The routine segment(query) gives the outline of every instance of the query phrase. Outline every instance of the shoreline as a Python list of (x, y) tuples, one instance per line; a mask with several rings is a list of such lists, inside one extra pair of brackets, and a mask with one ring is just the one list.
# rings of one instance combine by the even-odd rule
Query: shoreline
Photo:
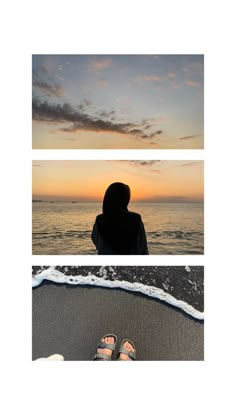
[(61, 354), (67, 360), (92, 360), (99, 340), (105, 333), (114, 333), (118, 335), (119, 340), (126, 338), (133, 340), (137, 347), (138, 360), (204, 360), (204, 324), (190, 317), (181, 311), (156, 299), (150, 298), (137, 293), (131, 293), (123, 290), (86, 286), (75, 286), (45, 282), (32, 290), (33, 325), (32, 358), (35, 359), (49, 356), (56, 353)]
[(92, 286), (117, 289), (123, 289), (132, 293), (136, 292), (152, 298), (160, 300), (183, 311), (198, 320), (204, 320), (203, 281), (203, 267), (151, 267), (147, 266), (143, 267), (125, 267), (109, 266), (71, 267), (44, 266), (40, 267), (33, 267), (32, 287), (36, 287), (45, 281), (61, 284), (66, 284), (74, 287), (79, 285)]

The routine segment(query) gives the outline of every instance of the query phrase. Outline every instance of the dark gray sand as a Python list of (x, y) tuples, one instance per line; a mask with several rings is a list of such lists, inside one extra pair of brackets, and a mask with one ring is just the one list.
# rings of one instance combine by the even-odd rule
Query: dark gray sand
[(136, 344), (138, 360), (204, 360), (204, 324), (188, 316), (182, 312), (156, 299), (152, 299), (139, 294), (126, 292), (122, 290), (106, 289), (98, 287), (91, 287), (59, 285), (46, 282), (33, 290), (32, 304), (33, 314), (33, 331), (32, 354), (33, 360), (57, 353), (63, 355), (66, 360), (91, 360), (96, 350), (97, 344), (100, 338), (107, 333), (115, 333), (118, 337), (117, 353), (119, 344), (123, 338), (129, 338)]

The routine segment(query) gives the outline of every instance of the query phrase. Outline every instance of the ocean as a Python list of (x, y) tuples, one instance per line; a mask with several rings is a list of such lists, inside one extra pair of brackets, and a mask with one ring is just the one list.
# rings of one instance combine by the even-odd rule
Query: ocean
[(45, 281), (49, 281), (58, 284), (72, 287), (79, 286), (96, 286), (117, 289), (122, 289), (131, 292), (137, 292), (149, 297), (154, 298), (184, 312), (188, 315), (197, 320), (204, 320), (204, 270), (203, 266), (50, 266), (32, 266), (32, 284), (33, 288), (40, 286)]
[[(96, 250), (91, 239), (91, 233), (96, 216), (101, 213), (101, 203), (87, 202), (46, 202), (33, 202), (32, 227), (32, 253), (35, 255), (75, 255), (96, 254)], [(142, 217), (146, 231), (149, 254), (156, 255), (204, 254), (204, 208), (202, 203), (135, 203), (129, 205), (129, 210), (139, 213)]]

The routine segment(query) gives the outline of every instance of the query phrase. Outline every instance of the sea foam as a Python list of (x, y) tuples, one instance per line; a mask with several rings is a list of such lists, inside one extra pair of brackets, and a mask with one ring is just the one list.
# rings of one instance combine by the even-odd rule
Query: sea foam
[(124, 289), (128, 291), (141, 293), (153, 298), (156, 298), (169, 304), (183, 311), (198, 320), (204, 320), (204, 313), (197, 310), (193, 307), (184, 301), (175, 299), (175, 297), (161, 289), (149, 285), (145, 285), (137, 282), (131, 283), (127, 281), (123, 280), (112, 280), (106, 279), (106, 272), (103, 277), (98, 277), (94, 275), (90, 274), (86, 276), (78, 275), (73, 276), (71, 275), (66, 275), (61, 272), (56, 270), (55, 267), (50, 267), (33, 276), (32, 281), (32, 286), (35, 287), (39, 286), (44, 280), (55, 282), (60, 284), (79, 285), (88, 285), (104, 287), (109, 288), (119, 288)]

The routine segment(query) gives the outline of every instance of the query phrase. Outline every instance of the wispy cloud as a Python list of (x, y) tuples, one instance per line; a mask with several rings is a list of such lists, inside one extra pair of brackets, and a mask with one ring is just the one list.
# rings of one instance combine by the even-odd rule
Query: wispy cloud
[[(152, 133), (147, 133), (140, 125), (129, 122), (116, 122), (113, 120), (94, 116), (84, 112), (84, 106), (82, 110), (78, 107), (76, 108), (67, 103), (61, 104), (52, 104), (47, 101), (42, 102), (35, 98), (33, 100), (32, 112), (33, 120), (42, 121), (49, 123), (71, 123), (70, 127), (61, 128), (61, 131), (66, 132), (74, 132), (84, 130), (84, 131), (105, 132), (110, 132), (135, 136), (142, 139), (150, 139), (158, 135), (158, 136), (164, 131), (160, 130), (155, 131)], [(114, 115), (112, 110), (109, 116)]]
[(64, 88), (62, 85), (58, 84), (50, 84), (46, 82), (34, 79), (32, 84), (33, 84), (34, 87), (37, 88), (47, 95), (49, 96), (53, 96), (60, 97), (64, 95)]
[(142, 75), (140, 76), (139, 76), (133, 79), (134, 82), (153, 81), (162, 81), (166, 79), (167, 78), (156, 75)]
[(33, 162), (32, 167), (45, 167), (45, 165), (39, 164), (34, 164)]
[(89, 70), (95, 72), (99, 72), (105, 69), (110, 67), (112, 64), (112, 59), (108, 58), (98, 58), (100, 59), (95, 59), (90, 61), (89, 64)]
[(110, 111), (101, 111), (98, 113), (99, 117), (104, 118), (114, 118), (116, 113), (115, 112), (114, 110)]
[(197, 82), (192, 80), (187, 80), (186, 83), (188, 86), (194, 87), (198, 87), (201, 85)]
[(200, 137), (199, 136), (199, 134), (195, 135), (185, 136), (183, 137), (179, 137), (179, 140), (190, 140), (196, 138)]
[(158, 169), (152, 169), (149, 171), (160, 174), (162, 172)]
[(152, 75), (140, 75), (134, 78), (133, 81), (136, 82), (143, 82), (154, 81), (161, 82), (170, 80), (174, 81), (175, 80), (177, 75), (176, 72), (169, 72), (164, 75), (160, 75), (162, 76), (156, 74)]
[[(124, 165), (134, 167), (146, 168), (150, 168), (156, 165), (159, 165), (160, 161), (161, 160), (112, 160), (110, 161), (108, 160), (106, 161), (111, 162), (115, 164)], [(157, 171), (154, 169), (150, 169), (150, 171)]]
[(181, 164), (181, 168), (182, 167), (197, 166), (202, 165), (202, 161), (201, 161), (197, 160), (199, 161), (194, 161)]

